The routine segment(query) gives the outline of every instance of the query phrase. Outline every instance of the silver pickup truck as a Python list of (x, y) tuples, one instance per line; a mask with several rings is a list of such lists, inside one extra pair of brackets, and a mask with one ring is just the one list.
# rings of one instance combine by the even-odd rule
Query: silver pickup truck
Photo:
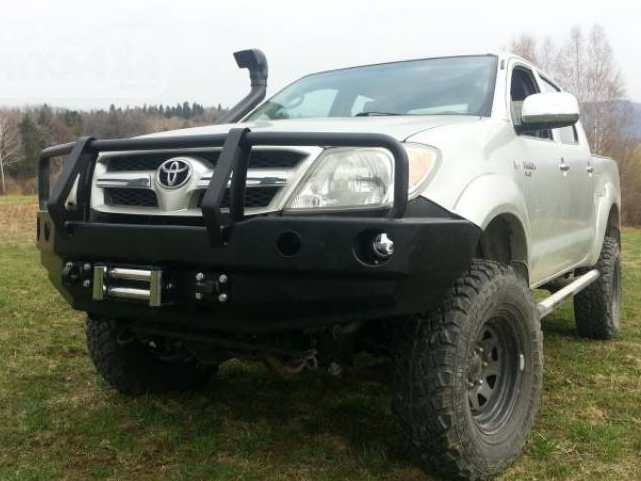
[[(579, 118), (578, 102), (544, 73), (518, 56), (497, 54), (432, 58), (349, 68), (312, 74), (292, 83), (266, 102), (267, 61), (260, 50), (236, 52), (237, 65), (250, 71), (251, 91), (218, 125), (127, 139), (83, 139), (43, 150), (39, 168), (38, 246), (51, 281), (73, 307), (87, 313), (86, 329), (89, 352), (99, 373), (118, 390), (128, 394), (197, 387), (207, 382), (223, 361), (232, 358), (263, 360), (284, 376), (315, 368), (338, 376), (361, 350), (393, 360), (393, 405), (409, 448), (421, 465), (447, 476), (472, 480), (492, 477), (507, 467), (522, 451), (539, 407), (543, 372), (541, 318), (573, 295), (578, 335), (595, 339), (612, 339), (619, 327), (621, 294), (619, 178), (615, 161), (591, 155)], [(65, 156), (60, 177), (50, 182), (50, 159)], [(537, 303), (531, 292), (538, 287), (551, 293)]]

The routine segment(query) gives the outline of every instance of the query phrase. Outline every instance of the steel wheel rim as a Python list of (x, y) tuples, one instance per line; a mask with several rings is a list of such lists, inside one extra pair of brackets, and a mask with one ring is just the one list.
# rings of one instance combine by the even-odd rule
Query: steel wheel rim
[(471, 416), (477, 428), (485, 434), (491, 434), (502, 428), (510, 418), (517, 400), (518, 387), (522, 377), (522, 372), (525, 366), (521, 339), (516, 331), (513, 319), (508, 315), (503, 315), (491, 319), (482, 326), (473, 349), (469, 356), (467, 366), (467, 400)]

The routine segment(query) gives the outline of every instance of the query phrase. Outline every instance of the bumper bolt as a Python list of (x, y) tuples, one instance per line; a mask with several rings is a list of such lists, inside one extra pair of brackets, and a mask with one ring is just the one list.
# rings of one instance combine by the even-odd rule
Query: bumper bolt
[(200, 282), (201, 280), (202, 282), (205, 278), (205, 275), (201, 272), (200, 272), (196, 274), (195, 279)]
[(221, 293), (218, 297), (219, 302), (223, 303), (227, 302), (228, 298), (228, 295), (225, 293)]
[(86, 271), (90, 271), (91, 269), (91, 264), (89, 263), (85, 263), (83, 267), (84, 270)]
[(228, 276), (225, 274), (221, 274), (218, 279), (218, 282), (222, 284), (224, 284), (228, 282)]
[(83, 284), (83, 287), (87, 288), (91, 286), (91, 281), (89, 280), (84, 280), (82, 286)]
[(381, 233), (376, 235), (372, 242), (372, 248), (376, 257), (380, 260), (385, 260), (391, 257), (394, 253), (394, 242), (387, 233)]
[(194, 296), (196, 300), (202, 300), (203, 298), (203, 297), (202, 293), (198, 292), (196, 292)]

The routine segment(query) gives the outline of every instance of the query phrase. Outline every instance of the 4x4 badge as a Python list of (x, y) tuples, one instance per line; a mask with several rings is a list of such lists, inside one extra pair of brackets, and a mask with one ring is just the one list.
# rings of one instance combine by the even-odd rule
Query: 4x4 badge
[(159, 168), (157, 174), (158, 181), (161, 186), (168, 188), (178, 188), (185, 184), (190, 179), (192, 167), (190, 163), (180, 158), (172, 158), (162, 163)]

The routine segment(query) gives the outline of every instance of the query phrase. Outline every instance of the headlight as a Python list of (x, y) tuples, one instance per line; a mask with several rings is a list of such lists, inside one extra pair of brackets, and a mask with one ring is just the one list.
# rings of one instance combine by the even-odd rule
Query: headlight
[[(326, 150), (316, 161), (314, 165), (303, 179), (287, 204), (287, 209), (326, 209), (330, 210), (356, 208), (390, 207), (393, 203), (394, 179), (394, 159), (387, 150), (375, 148), (332, 148)], [(409, 196), (415, 195), (424, 184), (438, 158), (438, 151), (431, 147), (418, 144), (403, 144), (408, 154), (409, 162)]]

